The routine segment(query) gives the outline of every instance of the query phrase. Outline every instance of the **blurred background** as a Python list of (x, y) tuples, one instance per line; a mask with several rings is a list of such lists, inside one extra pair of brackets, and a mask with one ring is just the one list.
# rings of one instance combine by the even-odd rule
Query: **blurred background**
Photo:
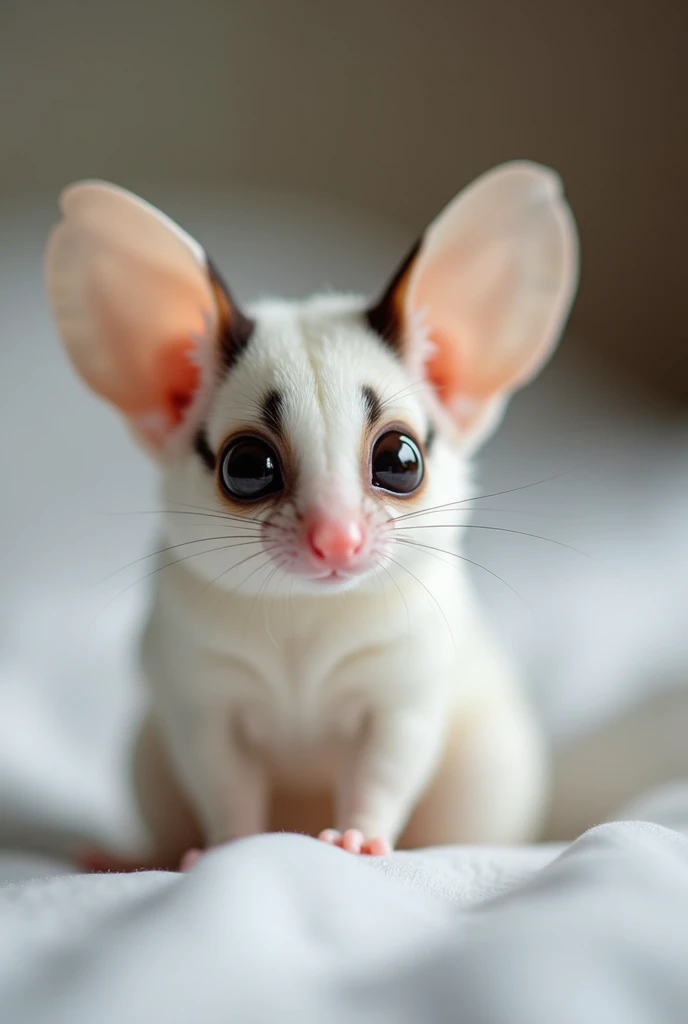
[(561, 174), (582, 235), (582, 285), (565, 340), (542, 378), (520, 395), (480, 464), (478, 494), (546, 481), (499, 499), (506, 512), (480, 512), (476, 521), (542, 535), (582, 549), (583, 556), (534, 538), (472, 530), (470, 556), (504, 577), (524, 600), (476, 569), (476, 581), (505, 640), (519, 658), (557, 750), (553, 834), (571, 834), (606, 815), (639, 787), (688, 770), (684, 744), (688, 679), (688, 314), (686, 268), (688, 146), (686, 129), (688, 10), (683, 0), (461, 3), (451, 0), (318, 3), (313, 0), (138, 0), (105, 5), (69, 0), (0, 0), (0, 340), (2, 500), (0, 518), (0, 842), (57, 847), (62, 831), (117, 839), (134, 826), (122, 778), (123, 740), (137, 711), (133, 638), (146, 595), (145, 565), (104, 578), (147, 551), (154, 535), (155, 482), (154, 469), (134, 450), (116, 416), (84, 391), (63, 358), (42, 290), (42, 250), (62, 186), (82, 177), (105, 177), (138, 192), (180, 221), (211, 252), (241, 300), (272, 292), (294, 297), (325, 286), (376, 293), (429, 219), (469, 180), (505, 159), (528, 158), (550, 165)]

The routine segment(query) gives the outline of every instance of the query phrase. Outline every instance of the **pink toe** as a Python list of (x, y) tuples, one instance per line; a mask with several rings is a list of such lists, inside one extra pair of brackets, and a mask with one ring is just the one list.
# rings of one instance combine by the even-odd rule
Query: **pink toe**
[(197, 849), (189, 849), (182, 858), (180, 865), (180, 871), (184, 872), (190, 870), (198, 861), (201, 858), (202, 854), (201, 850)]
[(341, 840), (341, 833), (334, 829), (325, 829), (319, 834), (318, 838), (319, 840), (331, 845), (337, 845)]
[(391, 844), (385, 839), (380, 837), (375, 837), (367, 843), (364, 851), (373, 856), (389, 856), (392, 852)]
[(350, 829), (344, 832), (342, 839), (342, 845), (343, 849), (352, 854), (360, 854), (363, 845), (364, 837), (361, 831), (357, 829)]

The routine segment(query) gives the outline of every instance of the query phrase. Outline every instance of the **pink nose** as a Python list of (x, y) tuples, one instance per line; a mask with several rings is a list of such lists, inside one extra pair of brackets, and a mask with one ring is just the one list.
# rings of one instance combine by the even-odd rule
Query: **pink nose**
[(364, 543), (364, 534), (362, 524), (353, 518), (335, 519), (320, 517), (313, 520), (307, 532), (308, 544), (312, 555), (318, 564), (326, 568), (336, 569), (348, 567), (362, 548)]

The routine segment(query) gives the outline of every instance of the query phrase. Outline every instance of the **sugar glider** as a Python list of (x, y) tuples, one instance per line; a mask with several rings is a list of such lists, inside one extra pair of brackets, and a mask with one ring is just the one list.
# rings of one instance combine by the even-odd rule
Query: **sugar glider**
[(61, 217), (45, 250), (47, 290), (65, 350), (87, 385), (121, 411), (135, 437), (159, 463), (165, 512), (152, 609), (140, 650), (150, 707), (134, 756), (137, 792), (150, 832), (152, 862), (173, 864), (188, 847), (209, 847), (273, 828), (303, 831), (355, 853), (387, 853), (391, 848), (450, 843), (516, 843), (535, 836), (548, 786), (542, 739), (514, 667), (503, 657), (477, 606), (461, 556), (465, 501), (471, 497), (471, 465), (477, 448), (497, 426), (511, 392), (530, 381), (554, 349), (570, 309), (577, 282), (577, 234), (558, 175), (532, 162), (511, 162), (489, 171), (456, 196), (433, 221), (377, 300), (326, 293), (296, 302), (268, 299), (242, 309), (203, 247), (163, 214), (120, 187), (95, 180), (73, 184), (61, 194)]

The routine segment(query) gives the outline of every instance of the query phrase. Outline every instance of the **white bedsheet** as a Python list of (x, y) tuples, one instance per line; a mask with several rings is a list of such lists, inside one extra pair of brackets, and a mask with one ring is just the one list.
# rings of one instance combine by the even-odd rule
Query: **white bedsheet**
[[(365, 862), (301, 836), (273, 835), (244, 840), (210, 853), (187, 875), (157, 873), (58, 877), (0, 888), (0, 1004), (4, 1020), (13, 1024), (168, 1024), (283, 1021), (411, 1024), (453, 1021), (484, 1024), (684, 1024), (688, 1016), (688, 835), (655, 823), (626, 821), (597, 827), (563, 850), (556, 846), (516, 850), (432, 850)], [(668, 810), (672, 824), (688, 824), (688, 784), (657, 801), (658, 818)]]

